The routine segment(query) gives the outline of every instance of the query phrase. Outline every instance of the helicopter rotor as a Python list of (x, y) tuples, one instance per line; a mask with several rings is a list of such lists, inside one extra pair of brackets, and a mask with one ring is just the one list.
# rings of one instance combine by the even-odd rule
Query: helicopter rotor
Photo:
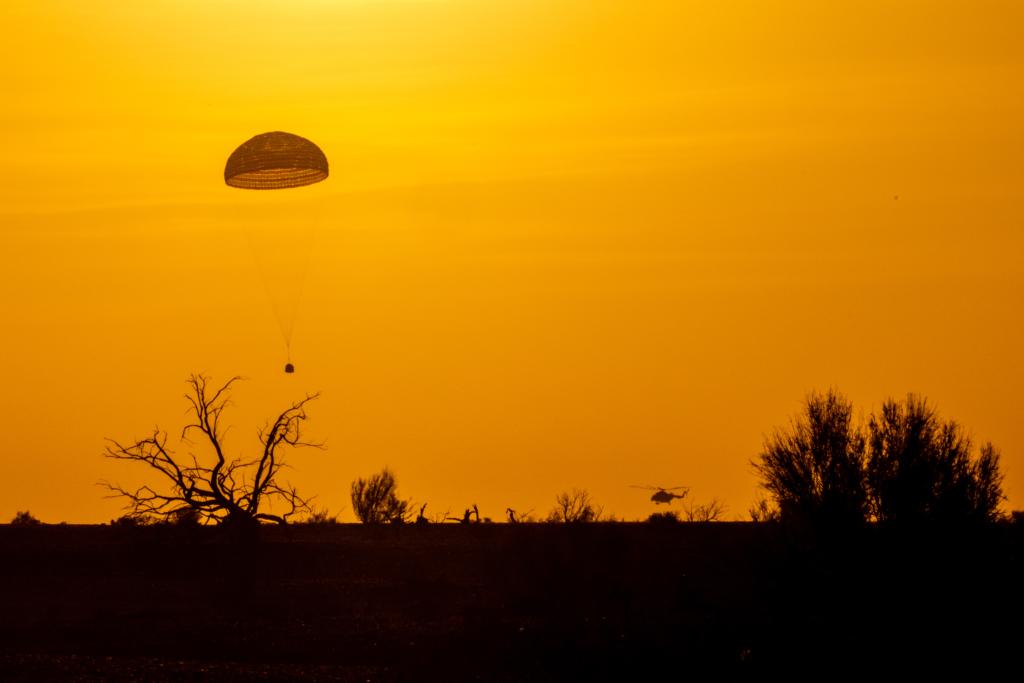
[(635, 488), (648, 490), (661, 491), (671, 491), (685, 489), (689, 488), (685, 486), (667, 487), (651, 486), (635, 485), (630, 485), (631, 488)]

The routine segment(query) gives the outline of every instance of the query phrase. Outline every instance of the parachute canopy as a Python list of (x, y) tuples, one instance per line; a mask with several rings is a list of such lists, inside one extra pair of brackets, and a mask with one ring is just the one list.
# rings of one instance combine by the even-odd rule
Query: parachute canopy
[(225, 184), (234, 187), (248, 189), (283, 189), (310, 185), (324, 180), (328, 175), (328, 164), (326, 156), (314, 143), (302, 137), (285, 132), (277, 131), (256, 135), (238, 147), (229, 157), (224, 172)]

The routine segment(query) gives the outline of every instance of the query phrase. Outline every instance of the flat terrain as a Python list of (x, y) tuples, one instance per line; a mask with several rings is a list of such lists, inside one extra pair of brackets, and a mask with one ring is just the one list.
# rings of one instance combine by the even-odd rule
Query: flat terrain
[(0, 680), (271, 680), (302, 677), (309, 680), (637, 680), (655, 673), (672, 680), (711, 670), (723, 676), (800, 668), (821, 675), (882, 667), (890, 662), (917, 669), (962, 664), (983, 668), (1014, 661), (1021, 617), (1022, 528), (1008, 525), (960, 533), (898, 534), (873, 528), (847, 538), (806, 539), (767, 524), (599, 524), (582, 525), (500, 524), (365, 527), (357, 525), (263, 528), (259, 542), (241, 542), (214, 528), (76, 526), (0, 527)]

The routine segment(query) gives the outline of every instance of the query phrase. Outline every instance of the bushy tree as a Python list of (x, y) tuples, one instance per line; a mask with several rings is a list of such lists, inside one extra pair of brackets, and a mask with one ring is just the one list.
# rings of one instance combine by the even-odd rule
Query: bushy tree
[(804, 412), (794, 419), (789, 430), (777, 430), (766, 442), (759, 461), (753, 464), (775, 505), (765, 502), (750, 512), (754, 520), (778, 517), (784, 521), (796, 519), (827, 525), (860, 523), (872, 518), (885, 523), (929, 523), (952, 524), (994, 521), (1000, 517), (999, 505), (1004, 500), (999, 452), (990, 442), (983, 445), (974, 457), (972, 439), (958, 423), (941, 419), (925, 399), (910, 393), (904, 401), (886, 400), (878, 413), (870, 416), (866, 428), (853, 424), (851, 404), (834, 390), (824, 394), (811, 393), (806, 399)]
[(854, 423), (852, 404), (839, 392), (830, 390), (824, 394), (813, 392), (806, 397), (802, 412), (793, 419), (788, 429), (778, 429), (766, 439), (759, 460), (752, 464), (777, 504), (782, 519), (845, 526), (865, 523), (869, 513), (868, 493), (865, 478), (865, 440), (862, 430)]
[(570, 491), (560, 493), (556, 498), (556, 504), (549, 513), (547, 517), (547, 522), (577, 523), (596, 522), (600, 517), (602, 509), (595, 505), (588, 491), (574, 488)]
[(385, 467), (382, 471), (365, 479), (359, 477), (351, 484), (351, 497), (353, 510), (360, 522), (368, 524), (389, 523), (402, 523), (408, 520), (410, 503), (397, 497), (397, 480), (389, 468)]
[(902, 402), (891, 399), (884, 402), (879, 413), (871, 417), (868, 426), (869, 456), (867, 462), (867, 476), (875, 514), (880, 521), (900, 523), (993, 521), (998, 517), (1000, 504), (1003, 499), (998, 451), (989, 443), (983, 444), (977, 457), (972, 457), (972, 441), (963, 428), (952, 420), (943, 420), (925, 398), (910, 394)]

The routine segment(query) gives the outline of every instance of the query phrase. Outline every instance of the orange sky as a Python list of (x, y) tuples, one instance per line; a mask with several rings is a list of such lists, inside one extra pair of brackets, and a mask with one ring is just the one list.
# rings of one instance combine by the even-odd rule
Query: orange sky
[[(160, 425), (176, 433), (184, 423), (184, 380), (194, 371), (249, 378), (237, 391), (228, 451), (251, 449), (258, 422), (308, 391), (322, 391), (308, 426), (330, 450), (294, 453), (292, 481), (349, 521), (348, 482), (388, 464), (397, 470), (401, 492), (439, 512), (479, 502), (483, 514), (501, 518), (505, 506), (546, 512), (558, 491), (579, 485), (617, 515), (635, 519), (653, 509), (634, 484), (689, 485), (696, 500), (722, 499), (730, 517), (744, 516), (757, 491), (750, 465), (766, 432), (789, 419), (807, 390), (837, 386), (868, 412), (885, 398), (916, 390), (1003, 452), (1009, 507), (1024, 507), (1024, 425), (1021, 410), (1024, 274), (1024, 89), (1024, 6), (1014, 1), (728, 2), (557, 0), (321, 0), (92, 2), (7, 0), (0, 9), (4, 146), (0, 150), (0, 212), (7, 257), (0, 271), (1, 353), (7, 364), (0, 443), (0, 520), (26, 508), (45, 521), (106, 521), (119, 510), (94, 484), (103, 477), (136, 484), (144, 473), (100, 458), (104, 436), (128, 438)], [(237, 143), (266, 130), (287, 130), (315, 140), (331, 159), (332, 176), (320, 185), (267, 201), (222, 185), (223, 162)], [(273, 303), (287, 303), (305, 274), (292, 343), (298, 374), (282, 374), (285, 353)]]

